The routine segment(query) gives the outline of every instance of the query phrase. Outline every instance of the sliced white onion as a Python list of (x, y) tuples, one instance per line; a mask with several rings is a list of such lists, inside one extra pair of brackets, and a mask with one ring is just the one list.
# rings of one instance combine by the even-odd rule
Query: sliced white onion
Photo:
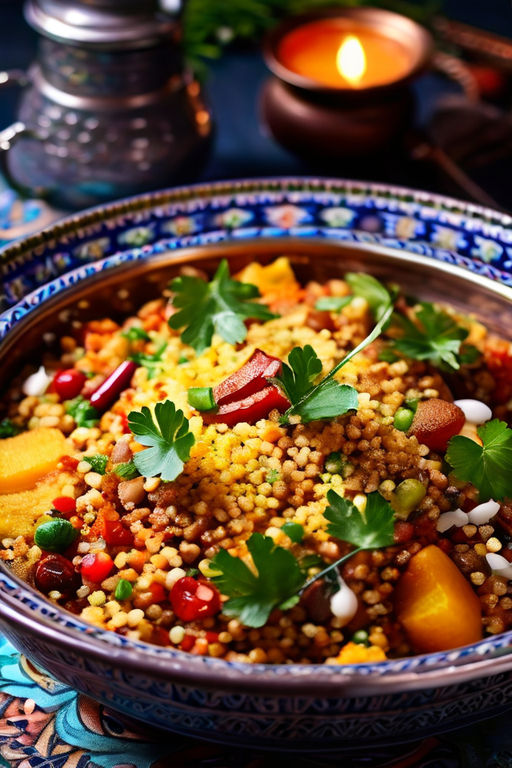
[(485, 556), (491, 570), (501, 576), (503, 576), (508, 579), (512, 579), (512, 565), (506, 558), (501, 555), (494, 553), (489, 553)]
[(500, 508), (500, 504), (491, 499), (484, 503), (480, 504), (471, 510), (468, 514), (470, 523), (477, 525), (483, 525), (487, 523), (496, 515)]
[(492, 419), (492, 411), (484, 402), (474, 399), (461, 399), (454, 402), (464, 413), (466, 420), (476, 425), (480, 425)]
[(358, 608), (358, 599), (354, 592), (343, 582), (338, 592), (333, 595), (330, 600), (330, 607), (332, 614), (344, 622), (342, 626), (344, 626), (349, 623), (356, 613)]
[(52, 379), (47, 373), (44, 366), (40, 366), (38, 370), (27, 378), (22, 385), (22, 391), (25, 396), (40, 396), (44, 394)]
[(450, 511), (440, 514), (439, 518), (438, 518), (436, 527), (438, 532), (443, 533), (452, 527), (461, 527), (468, 524), (469, 519), (468, 515), (460, 509), (455, 509), (457, 510)]

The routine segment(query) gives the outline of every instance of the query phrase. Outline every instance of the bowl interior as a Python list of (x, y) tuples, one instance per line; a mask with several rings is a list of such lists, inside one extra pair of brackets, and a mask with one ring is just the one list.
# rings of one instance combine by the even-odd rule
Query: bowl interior
[(143, 303), (159, 295), (184, 265), (193, 265), (212, 275), (221, 257), (229, 259), (231, 272), (235, 273), (253, 260), (267, 263), (286, 253), (300, 281), (317, 280), (321, 282), (333, 277), (341, 277), (348, 271), (366, 271), (383, 281), (398, 283), (406, 293), (427, 301), (437, 300), (444, 301), (464, 313), (476, 315), (490, 330), (512, 339), (511, 309), (512, 289), (491, 280), (446, 263), (434, 262), (429, 258), (372, 244), (341, 244), (306, 238), (290, 238), (284, 243), (276, 239), (259, 239), (180, 249), (153, 256), (147, 260), (126, 263), (97, 272), (52, 295), (35, 310), (20, 320), (0, 343), (0, 367), (3, 373), (1, 387), (5, 388), (9, 381), (24, 364), (37, 362), (43, 343), (51, 344), (69, 329), (70, 324), (108, 315), (114, 318), (126, 317)]
[[(266, 264), (282, 254), (288, 256), (298, 277), (302, 281), (341, 277), (348, 271), (365, 271), (384, 281), (398, 283), (406, 293), (424, 300), (437, 300), (448, 303), (464, 313), (475, 315), (492, 331), (512, 339), (511, 309), (512, 305), (512, 289), (486, 278), (450, 264), (437, 262), (425, 257), (372, 244), (339, 244), (318, 239), (300, 238), (283, 240), (260, 239), (180, 249), (102, 269), (85, 278), (79, 278), (67, 289), (55, 283), (55, 293), (16, 323), (0, 345), (0, 369), (3, 373), (2, 388), (26, 364), (37, 365), (42, 349), (42, 340), (51, 345), (62, 334), (68, 331), (70, 323), (105, 316), (116, 318), (128, 315), (144, 302), (160, 295), (170, 280), (185, 265), (193, 265), (212, 274), (220, 258), (228, 258), (232, 274), (255, 259)], [(490, 660), (489, 656), (502, 654), (509, 643), (512, 632), (497, 639), (488, 638), (460, 652), (454, 651), (431, 655), (429, 666), (437, 666), (446, 662), (461, 663)], [(390, 672), (400, 672), (411, 660), (403, 659), (379, 664)], [(64, 611), (53, 605), (45, 615), (57, 624)], [(144, 643), (128, 642), (123, 638), (134, 657), (142, 658), (140, 648)], [(93, 634), (108, 647), (111, 632), (97, 629)], [(176, 656), (176, 652), (165, 649), (154, 649), (157, 656)], [(34, 596), (34, 617), (37, 606), (48, 603), (41, 595)], [(1, 564), (0, 568), (15, 583), (21, 583)], [(212, 666), (218, 667), (228, 663), (212, 659)], [(60, 639), (64, 642), (66, 635), (75, 631), (65, 629)], [(17, 599), (12, 590), (7, 602)], [(74, 624), (78, 626), (82, 620), (73, 617)], [(251, 676), (259, 674), (257, 669), (250, 671)], [(62, 625), (67, 628), (66, 619), (62, 618)], [(24, 592), (31, 589), (24, 584)]]

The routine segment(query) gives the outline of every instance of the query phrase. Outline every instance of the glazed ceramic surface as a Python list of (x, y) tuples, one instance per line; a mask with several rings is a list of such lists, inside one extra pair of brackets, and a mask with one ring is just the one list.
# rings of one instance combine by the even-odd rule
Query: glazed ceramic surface
[[(78, 296), (102, 303), (109, 294), (114, 309), (131, 285), (141, 285), (141, 295), (186, 261), (203, 260), (210, 266), (223, 254), (235, 264), (288, 252), (297, 268), (307, 274), (362, 265), (380, 276), (393, 276), (425, 297), (438, 293), (469, 307), (510, 335), (511, 284), (510, 219), (490, 211), (422, 193), (347, 182), (314, 180), (272, 180), (220, 184), (170, 191), (137, 198), (81, 214), (0, 252), (5, 313), (0, 316), (0, 365), (4, 371), (37, 347), (37, 335), (56, 322), (56, 309), (75, 307)], [(472, 646), (442, 653), (357, 666), (246, 665), (190, 655), (133, 641), (93, 626), (57, 608), (4, 569), (0, 569), (0, 623), (7, 637), (26, 655), (60, 680), (128, 715), (166, 729), (215, 740), (261, 747), (304, 750), (352, 749), (410, 740), (502, 711), (512, 703), (512, 632), (488, 638)]]

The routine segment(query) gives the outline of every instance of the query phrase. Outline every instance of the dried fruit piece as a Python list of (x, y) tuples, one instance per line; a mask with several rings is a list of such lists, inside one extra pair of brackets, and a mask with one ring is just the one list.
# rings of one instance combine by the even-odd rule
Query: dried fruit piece
[(454, 404), (438, 398), (433, 398), (419, 402), (409, 433), (417, 437), (418, 441), (428, 446), (431, 450), (440, 451), (445, 451), (450, 438), (459, 433), (465, 422), (464, 411)]

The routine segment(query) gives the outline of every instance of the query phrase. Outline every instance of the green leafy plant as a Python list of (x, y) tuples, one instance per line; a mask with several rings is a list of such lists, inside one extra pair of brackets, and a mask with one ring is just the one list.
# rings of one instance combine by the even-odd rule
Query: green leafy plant
[(276, 317), (266, 305), (253, 301), (260, 296), (257, 286), (231, 279), (227, 260), (223, 259), (220, 264), (213, 278), (209, 283), (200, 278), (184, 275), (175, 278), (171, 283), (170, 287), (174, 294), (172, 303), (179, 311), (170, 317), (169, 322), (170, 327), (176, 330), (186, 328), (181, 334), (182, 343), (188, 344), (200, 353), (210, 346), (214, 331), (218, 333), (224, 340), (233, 345), (241, 342), (246, 338), (247, 330), (244, 320), (251, 319), (266, 321)]
[(248, 626), (255, 627), (263, 627), (273, 609), (278, 607), (284, 610), (291, 607), (299, 601), (298, 593), (304, 581), (304, 574), (292, 553), (281, 547), (276, 546), (272, 538), (255, 533), (246, 541), (257, 575), (240, 558), (234, 557), (222, 548), (211, 561), (211, 568), (220, 573), (212, 579), (222, 593), (229, 596), (229, 600), (223, 605), (222, 612), (226, 615), (239, 617), (242, 622)]
[(374, 317), (379, 320), (382, 314), (390, 304), (394, 302), (395, 298), (382, 283), (372, 276), (364, 273), (346, 273), (345, 280), (350, 287), (354, 295), (365, 299)]
[(473, 361), (478, 355), (478, 351), (470, 345), (463, 349), (461, 345), (468, 335), (468, 330), (460, 326), (449, 314), (430, 303), (423, 301), (415, 314), (415, 323), (404, 315), (396, 313), (393, 317), (393, 322), (401, 328), (403, 335), (392, 343), (392, 349), (399, 352), (407, 357), (418, 360), (426, 360), (442, 370), (453, 371), (458, 370), (463, 362)]
[(124, 480), (129, 480), (134, 478), (140, 475), (133, 461), (122, 463), (115, 465), (113, 472)]
[(284, 388), (292, 404), (280, 419), (283, 424), (289, 423), (290, 416), (299, 415), (303, 423), (320, 419), (333, 418), (344, 414), (358, 407), (358, 394), (354, 387), (347, 385), (341, 385), (332, 377), (357, 354), (380, 335), (383, 328), (389, 320), (393, 310), (393, 304), (391, 300), (380, 313), (380, 317), (374, 328), (366, 338), (350, 352), (316, 385), (311, 386), (311, 378), (314, 370), (318, 368), (318, 364), (314, 362), (312, 355), (318, 360), (315, 351), (309, 346), (295, 354), (296, 347), (290, 354), (288, 360), (290, 371), (285, 374), (285, 381), (281, 378), (276, 379)]
[(368, 494), (364, 515), (352, 502), (331, 490), (326, 494), (329, 505), (324, 514), (329, 523), (326, 530), (331, 536), (353, 544), (360, 550), (367, 549), (374, 549), (392, 545), (394, 541), (394, 513), (390, 504), (377, 492)]
[(472, 483), (479, 491), (479, 500), (483, 502), (491, 499), (498, 501), (512, 496), (512, 431), (505, 422), (495, 419), (478, 427), (477, 431), (483, 445), (461, 435), (453, 437), (449, 442), (445, 458), (453, 469), (455, 475), (459, 480)]
[(78, 427), (82, 427), (91, 428), (97, 425), (100, 417), (99, 412), (89, 402), (80, 395), (72, 400), (65, 402), (65, 411), (73, 417)]
[(105, 474), (108, 461), (108, 457), (106, 455), (98, 454), (88, 456), (83, 456), (84, 460), (91, 466), (92, 471), (103, 475)]
[(133, 458), (133, 463), (140, 474), (146, 477), (160, 476), (163, 481), (172, 481), (182, 472), (184, 465), (190, 455), (190, 450), (195, 441), (194, 435), (189, 430), (189, 423), (181, 410), (177, 410), (170, 400), (156, 403), (153, 417), (148, 407), (144, 406), (140, 411), (131, 411), (128, 416), (128, 426), (141, 445), (149, 446), (146, 450), (136, 453)]
[(158, 375), (163, 369), (163, 357), (168, 343), (164, 340), (159, 344), (154, 353), (150, 354), (141, 352), (135, 352), (130, 355), (130, 358), (139, 365), (145, 367), (148, 372), (148, 379), (151, 379)]
[(10, 419), (9, 418), (5, 418), (0, 421), (0, 439), (3, 439), (15, 436), (23, 430)]

